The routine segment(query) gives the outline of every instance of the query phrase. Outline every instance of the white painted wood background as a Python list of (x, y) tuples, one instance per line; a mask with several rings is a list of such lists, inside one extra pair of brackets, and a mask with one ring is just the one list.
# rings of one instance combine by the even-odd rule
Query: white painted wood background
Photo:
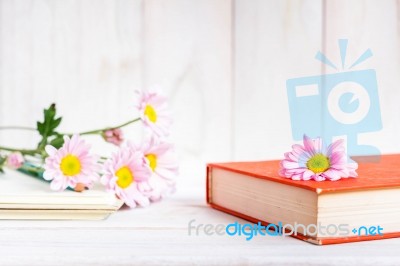
[[(375, 55), (359, 67), (374, 68), (377, 72), (383, 122), (383, 131), (365, 134), (366, 141), (377, 146), (386, 154), (400, 151), (399, 91), (398, 28), (398, 1), (279, 1), (275, 0), (233, 1), (226, 0), (210, 1), (179, 0), (157, 1), (126, 0), (100, 1), (63, 1), (21, 0), (13, 1), (1, 0), (0, 7), (0, 124), (34, 125), (41, 116), (41, 109), (55, 101), (64, 118), (62, 129), (69, 131), (83, 130), (115, 124), (135, 116), (133, 105), (135, 95), (133, 90), (158, 86), (163, 87), (169, 96), (175, 120), (173, 137), (179, 151), (183, 173), (190, 175), (188, 183), (203, 184), (203, 174), (197, 175), (205, 162), (234, 160), (278, 159), (289, 149), (292, 141), (285, 83), (288, 78), (321, 74), (322, 66), (314, 57), (317, 51), (322, 50), (335, 62), (339, 61), (337, 42), (339, 38), (349, 38), (349, 57), (354, 58), (369, 47)], [(26, 133), (0, 132), (0, 142), (5, 145), (32, 146), (38, 139)], [(129, 129), (129, 135), (137, 138), (140, 126)]]
[[(186, 238), (187, 221), (194, 218), (201, 222), (233, 222), (233, 217), (208, 209), (204, 201), (205, 162), (213, 161), (246, 160), (281, 158), (292, 142), (285, 81), (289, 78), (322, 74), (322, 65), (313, 58), (319, 49), (335, 61), (339, 61), (337, 38), (349, 38), (349, 56), (357, 56), (369, 47), (375, 55), (359, 68), (374, 68), (377, 73), (384, 130), (366, 135), (365, 139), (387, 153), (400, 152), (400, 101), (399, 2), (391, 0), (318, 1), (306, 0), (200, 0), (120, 0), (100, 1), (0, 0), (0, 125), (34, 125), (44, 107), (55, 101), (64, 119), (62, 127), (65, 131), (85, 130), (116, 124), (136, 116), (133, 105), (134, 90), (159, 85), (168, 93), (175, 120), (173, 137), (178, 149), (181, 165), (177, 197), (145, 210), (120, 212), (103, 223), (89, 223), (85, 230), (85, 223), (23, 222), (1, 222), (0, 261), (4, 264), (32, 264), (52, 265), (60, 256), (59, 265), (79, 262), (96, 264), (116, 262), (114, 253), (121, 251), (120, 264), (138, 263), (149, 264), (282, 264), (323, 265), (336, 264), (372, 264), (391, 265), (399, 262), (398, 241), (392, 240), (319, 248), (291, 239), (258, 239), (250, 243), (229, 239)], [(26, 133), (0, 132), (0, 144), (14, 146), (33, 146), (38, 137)], [(126, 134), (138, 139), (141, 126), (135, 125)], [(19, 245), (29, 246), (26, 256), (21, 256)], [(103, 145), (96, 149), (103, 152), (110, 148)], [(113, 246), (124, 245), (121, 249), (112, 249), (110, 242)], [(93, 138), (93, 143), (100, 146), (100, 140)]]

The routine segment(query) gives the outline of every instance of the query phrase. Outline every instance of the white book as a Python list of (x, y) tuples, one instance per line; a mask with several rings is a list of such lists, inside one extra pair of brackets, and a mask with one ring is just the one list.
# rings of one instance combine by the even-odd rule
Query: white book
[(123, 201), (119, 200), (113, 193), (106, 192), (104, 187), (100, 186), (96, 186), (92, 189), (81, 192), (75, 192), (70, 190), (66, 190), (61, 192), (51, 191), (49, 183), (37, 177), (30, 176), (16, 171), (10, 170), (0, 175), (0, 219), (73, 219), (98, 220), (103, 219), (118, 209), (123, 205)]

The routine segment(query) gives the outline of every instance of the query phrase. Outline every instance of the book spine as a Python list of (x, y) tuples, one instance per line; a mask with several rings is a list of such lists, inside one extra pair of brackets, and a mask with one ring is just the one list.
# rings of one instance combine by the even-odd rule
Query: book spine
[(211, 180), (210, 182), (211, 174), (211, 170), (212, 170), (211, 166), (207, 165), (206, 170), (206, 201), (209, 205), (211, 202)]

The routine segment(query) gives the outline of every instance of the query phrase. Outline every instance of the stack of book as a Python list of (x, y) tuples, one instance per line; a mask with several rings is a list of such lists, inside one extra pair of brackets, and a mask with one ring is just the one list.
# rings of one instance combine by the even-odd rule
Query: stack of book
[(68, 190), (61, 192), (51, 191), (49, 183), (38, 177), (31, 176), (17, 171), (8, 171), (0, 176), (0, 219), (52, 219), (56, 220), (65, 219), (80, 220), (78, 219), (89, 220), (97, 220), (104, 219), (117, 210), (123, 205), (122, 201), (116, 198), (114, 194), (105, 192), (102, 187), (92, 189), (81, 192), (76, 192)]

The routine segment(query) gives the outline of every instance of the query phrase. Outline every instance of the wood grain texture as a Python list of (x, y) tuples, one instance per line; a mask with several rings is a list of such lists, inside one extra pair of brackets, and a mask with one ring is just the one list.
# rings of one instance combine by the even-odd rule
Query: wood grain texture
[[(0, 1), (0, 85), (0, 124), (18, 124), (33, 125), (41, 115), (41, 107), (57, 101), (60, 113), (66, 114), (62, 127), (66, 131), (84, 130), (116, 123), (131, 118), (133, 113), (134, 90), (158, 85), (164, 88), (169, 96), (175, 120), (173, 137), (181, 157), (184, 172), (198, 185), (202, 185), (203, 175), (197, 174), (207, 161), (247, 160), (280, 158), (290, 147), (292, 141), (285, 82), (289, 78), (321, 74), (321, 64), (312, 57), (326, 45), (326, 53), (338, 60), (337, 38), (349, 38), (349, 61), (367, 48), (371, 48), (375, 56), (362, 67), (377, 69), (382, 115), (384, 127), (382, 131), (362, 135), (361, 139), (377, 145), (385, 154), (400, 151), (400, 143), (397, 139), (400, 125), (397, 118), (399, 93), (396, 89), (398, 62), (391, 58), (397, 58), (397, 2), (391, 0), (379, 5), (377, 1), (289, 1), (184, 1), (180, 0), (158, 1), (123, 0), (103, 1), (20, 1)], [(16, 146), (30, 146), (37, 141), (37, 136), (25, 133), (0, 133), (0, 142)], [(133, 127), (126, 132), (138, 140), (141, 136), (139, 127)], [(95, 138), (96, 151), (110, 150), (109, 146), (101, 145), (101, 139)], [(196, 170), (186, 169), (186, 161), (197, 160)]]
[[(194, 219), (193, 225), (210, 223), (215, 225), (220, 224), (226, 225), (237, 221), (244, 223), (245, 221), (209, 208), (205, 203), (202, 189), (192, 189), (180, 192), (162, 203), (154, 205), (146, 209), (124, 210), (114, 214), (108, 220), (95, 222), (71, 221), (0, 221), (0, 264), (5, 265), (70, 265), (76, 263), (84, 265), (241, 265), (396, 265), (400, 258), (398, 251), (400, 247), (399, 239), (394, 239), (325, 246), (317, 246), (288, 237), (258, 236), (249, 241), (240, 236), (208, 236), (203, 233), (196, 234), (194, 229), (189, 236), (188, 223)], [(163, 216), (163, 223), (159, 221)]]
[[(325, 19), (326, 23), (325, 34), (325, 47), (327, 56), (336, 63), (340, 63), (340, 58), (338, 44), (338, 39), (348, 39), (347, 67), (359, 57), (366, 49), (371, 49), (373, 56), (351, 70), (373, 69), (376, 71), (383, 128), (380, 131), (360, 134), (359, 139), (360, 143), (367, 143), (374, 145), (380, 149), (382, 153), (395, 153), (400, 151), (400, 137), (399, 139), (400, 122), (398, 115), (400, 112), (400, 105), (398, 104), (400, 97), (400, 92), (397, 88), (400, 81), (400, 77), (398, 74), (400, 70), (399, 57), (399, 1), (386, 1), (382, 3), (378, 1), (340, 1), (326, 1), (325, 12)], [(332, 73), (332, 69), (326, 67), (326, 73)]]
[[(226, 160), (231, 158), (231, 125), (233, 117), (231, 111), (231, 1), (227, 0), (217, 1), (196, 1), (174, 0), (172, 1), (146, 1), (144, 5), (144, 75), (145, 87), (157, 85), (166, 89), (170, 97), (175, 121), (174, 127), (175, 131), (174, 137), (181, 156), (182, 170), (189, 176), (197, 176), (200, 169), (204, 167), (205, 162), (211, 160)], [(194, 160), (198, 162), (197, 169), (186, 169), (187, 161)], [(204, 175), (191, 179), (201, 186), (204, 182)]]
[[(0, 1), (1, 16), (0, 69), (0, 125), (14, 124), (35, 126), (35, 121), (41, 118), (41, 109), (53, 102), (57, 103), (59, 111), (64, 117), (61, 129), (68, 132), (81, 131), (117, 124), (136, 116), (134, 105), (135, 95), (134, 91), (158, 86), (163, 88), (168, 95), (175, 120), (173, 137), (183, 163), (182, 172), (188, 176), (196, 176), (187, 182), (205, 183), (203, 175), (196, 174), (208, 160), (226, 160), (231, 158), (231, 125), (232, 121), (231, 106), (231, 4), (230, 0), (214, 1), (143, 1), (137, 0), (89, 1)], [(36, 135), (24, 132), (0, 132), (0, 143), (11, 146), (33, 146), (39, 140)], [(100, 138), (91, 138), (96, 152), (104, 153), (113, 149), (102, 143)], [(140, 141), (141, 131), (139, 124), (127, 130), (126, 135)], [(197, 160), (196, 169), (185, 169), (185, 160)]]
[(322, 39), (322, 2), (316, 1), (250, 1), (236, 0), (235, 5), (235, 12), (234, 27), (235, 31), (234, 104), (234, 156), (236, 160), (262, 160), (282, 157), (283, 153), (289, 149), (292, 141), (286, 86), (286, 79), (320, 74), (320, 64), (314, 58), (316, 51), (321, 47)]
[[(1, 85), (0, 96), (1, 102), (0, 125), (18, 125), (35, 126), (36, 120), (41, 118), (41, 109), (53, 102), (57, 102), (59, 113), (65, 115), (60, 129), (68, 132), (79, 131), (108, 126), (131, 119), (134, 114), (134, 89), (140, 89), (142, 85), (141, 60), (142, 42), (141, 44), (142, 26), (141, 1), (33, 1), (0, 1), (1, 17), (1, 42), (0, 49)], [(0, 136), (2, 143), (12, 146), (33, 146), (38, 138), (32, 134), (13, 132), (3, 132)], [(100, 144), (99, 139), (94, 139), (95, 143)]]

